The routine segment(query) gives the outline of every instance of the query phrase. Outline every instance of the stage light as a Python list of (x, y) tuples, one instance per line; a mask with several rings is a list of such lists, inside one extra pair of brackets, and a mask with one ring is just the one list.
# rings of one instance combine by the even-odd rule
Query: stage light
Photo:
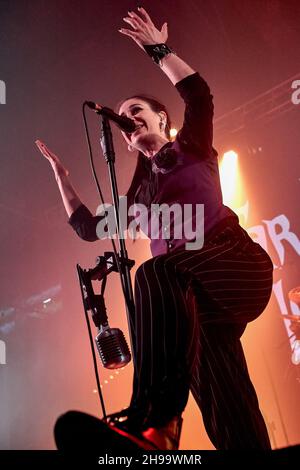
[(239, 171), (238, 164), (238, 155), (235, 151), (231, 150), (224, 153), (219, 166), (221, 184), (223, 199), (224, 204), (232, 208), (233, 209), (238, 208), (241, 202), (241, 184)]
[(171, 128), (170, 131), (170, 136), (172, 139), (176, 137), (174, 136), (176, 136), (178, 131), (177, 130), (176, 128)]
[(296, 340), (294, 341), (292, 357), (291, 359), (293, 364), (295, 365), (299, 365), (300, 363), (300, 340)]

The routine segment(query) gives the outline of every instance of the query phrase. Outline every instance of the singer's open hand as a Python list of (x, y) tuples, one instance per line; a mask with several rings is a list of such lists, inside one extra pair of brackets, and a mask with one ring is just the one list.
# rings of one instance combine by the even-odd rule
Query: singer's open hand
[(68, 175), (69, 173), (67, 169), (63, 166), (60, 160), (53, 152), (49, 150), (45, 144), (39, 140), (36, 140), (35, 143), (42, 154), (51, 164), (52, 167), (56, 175)]
[(119, 29), (119, 32), (130, 37), (143, 49), (143, 45), (148, 45), (164, 43), (167, 41), (168, 35), (168, 30), (167, 23), (164, 23), (161, 30), (157, 29), (153, 23), (149, 15), (144, 8), (140, 7), (138, 9), (138, 14), (133, 11), (128, 12), (128, 17), (123, 18), (124, 21), (130, 25), (133, 29), (125, 29), (123, 28)]

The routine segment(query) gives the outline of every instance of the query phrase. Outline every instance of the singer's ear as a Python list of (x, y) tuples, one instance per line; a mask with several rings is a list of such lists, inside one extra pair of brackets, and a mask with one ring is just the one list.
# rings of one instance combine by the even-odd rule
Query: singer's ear
[(135, 149), (132, 145), (128, 144), (128, 151), (131, 152), (135, 151)]

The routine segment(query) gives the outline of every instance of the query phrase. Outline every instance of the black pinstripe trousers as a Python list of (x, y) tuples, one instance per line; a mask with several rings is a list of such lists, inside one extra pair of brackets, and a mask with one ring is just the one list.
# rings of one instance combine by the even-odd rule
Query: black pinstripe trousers
[(205, 243), (202, 249), (190, 251), (181, 250), (152, 258), (138, 268), (135, 278), (135, 292), (136, 310), (132, 325), (134, 366), (133, 392), (130, 406), (143, 411), (147, 417), (149, 425), (160, 426), (185, 409), (190, 389), (201, 411), (206, 431), (216, 449), (269, 449), (270, 444), (266, 428), (259, 406), (255, 390), (251, 382), (240, 340), (247, 323), (255, 319), (263, 312), (271, 296), (273, 265), (268, 255), (259, 244), (255, 243), (238, 223), (233, 221), (230, 226), (215, 231)]

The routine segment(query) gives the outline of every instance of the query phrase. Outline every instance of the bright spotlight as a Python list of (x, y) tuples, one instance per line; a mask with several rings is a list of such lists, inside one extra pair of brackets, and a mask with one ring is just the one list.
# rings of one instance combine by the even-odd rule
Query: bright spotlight
[(238, 171), (238, 154), (232, 150), (224, 153), (219, 169), (220, 171), (220, 176), (223, 199), (224, 204), (232, 207), (236, 198), (237, 187)]
[(300, 340), (295, 340), (294, 343), (293, 347), (292, 360), (293, 364), (298, 365), (300, 364)]
[(177, 135), (177, 131), (178, 132), (176, 128), (171, 128), (170, 131), (170, 137), (173, 138)]

